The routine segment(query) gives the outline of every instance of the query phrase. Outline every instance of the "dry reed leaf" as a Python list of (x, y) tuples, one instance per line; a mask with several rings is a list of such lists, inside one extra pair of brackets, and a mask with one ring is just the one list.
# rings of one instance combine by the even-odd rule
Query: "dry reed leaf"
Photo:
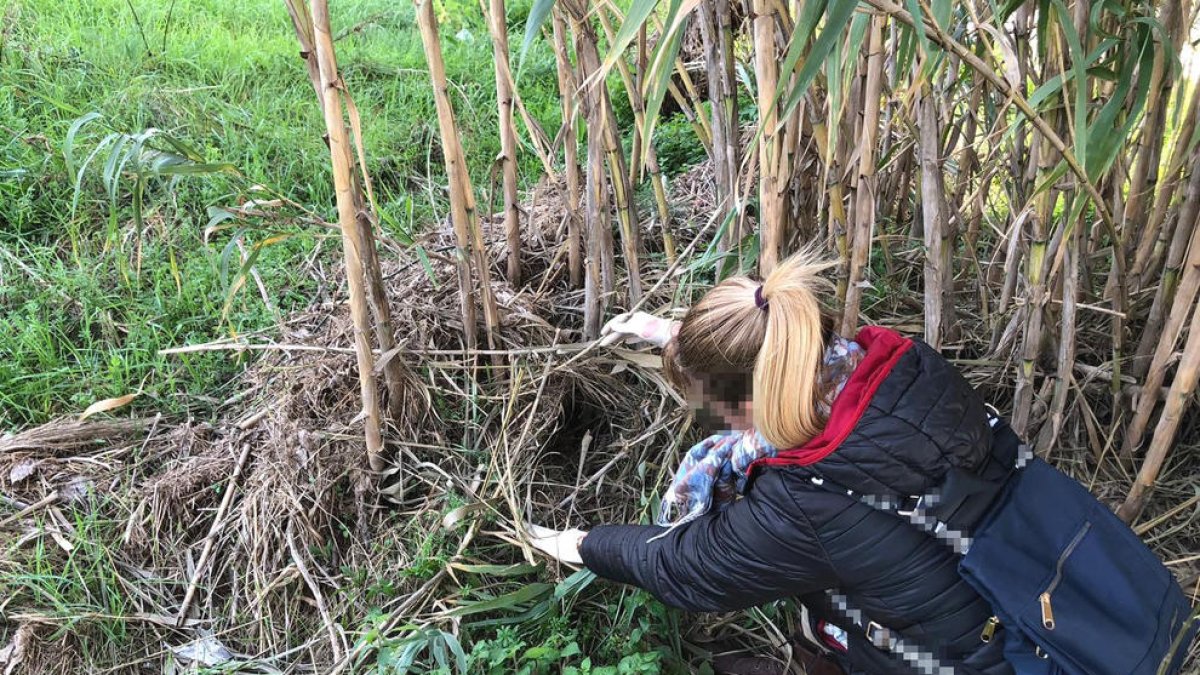
[(626, 360), (640, 367), (656, 370), (662, 370), (662, 356), (655, 354), (619, 349), (614, 349), (614, 353)]
[(31, 624), (22, 623), (12, 636), (8, 645), (0, 650), (0, 666), (4, 666), (3, 675), (13, 675), (25, 659), (28, 644), (33, 635), (33, 628)]
[(233, 654), (218, 640), (214, 636), (209, 635), (177, 647), (170, 647), (171, 652), (180, 658), (197, 665), (207, 667), (215, 667), (233, 660)]
[(449, 530), (454, 529), (457, 525), (465, 520), (474, 519), (475, 514), (486, 510), (487, 506), (484, 502), (476, 502), (454, 508), (443, 517), (442, 522), (442, 528)]
[(27, 458), (19, 462), (10, 469), (9, 474), (9, 483), (15, 485), (23, 481), (33, 474), (39, 463), (36, 459)]
[(94, 403), (87, 407), (79, 417), (79, 420), (82, 421), (97, 413), (110, 411), (124, 406), (128, 404), (139, 396), (140, 392), (136, 392), (118, 397), (101, 400)]

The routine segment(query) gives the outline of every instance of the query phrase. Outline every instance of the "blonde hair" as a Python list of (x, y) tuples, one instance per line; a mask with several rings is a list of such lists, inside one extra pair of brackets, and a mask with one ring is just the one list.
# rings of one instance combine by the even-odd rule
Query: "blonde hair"
[[(793, 255), (777, 266), (762, 283), (745, 276), (730, 277), (712, 288), (686, 313), (676, 337), (668, 344), (663, 357), (668, 380), (683, 390), (699, 382), (704, 388), (729, 391), (735, 401), (752, 400), (755, 428), (774, 446), (783, 450), (800, 446), (819, 434), (825, 423), (817, 405), (823, 394), (818, 381), (827, 337), (832, 329), (832, 320), (823, 312), (817, 293), (831, 286), (820, 274), (834, 265), (810, 249)], [(760, 286), (765, 308), (759, 308), (755, 293)]]

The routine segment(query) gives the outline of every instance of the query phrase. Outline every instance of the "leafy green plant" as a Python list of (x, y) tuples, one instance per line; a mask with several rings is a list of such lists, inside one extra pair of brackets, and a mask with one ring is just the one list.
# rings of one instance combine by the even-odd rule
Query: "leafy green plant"
[(584, 659), (580, 666), (567, 666), (562, 669), (563, 675), (652, 675), (661, 672), (659, 653), (635, 653), (623, 657), (616, 666), (593, 666), (590, 659)]
[(97, 143), (77, 167), (75, 153), (78, 135), (84, 127), (102, 118), (102, 114), (93, 111), (78, 118), (71, 125), (64, 140), (63, 153), (68, 173), (74, 175), (74, 192), (71, 209), (73, 215), (77, 209), (85, 173), (90, 165), (101, 156), (107, 154), (100, 174), (108, 197), (110, 236), (115, 233), (118, 222), (118, 193), (125, 179), (133, 180), (129, 188), (134, 220), (140, 232), (144, 225), (147, 191), (154, 180), (165, 181), (168, 191), (180, 177), (225, 173), (237, 175), (238, 169), (231, 163), (208, 161), (203, 154), (180, 139), (159, 129), (149, 128), (137, 133), (110, 132)]
[(654, 138), (655, 145), (661, 165), (667, 174), (676, 175), (705, 160), (707, 156), (704, 146), (696, 142), (695, 130), (682, 114), (677, 114), (660, 122)]
[(565, 668), (564, 663), (579, 656), (582, 652), (578, 642), (570, 635), (552, 633), (543, 643), (530, 647), (516, 627), (506, 626), (497, 630), (493, 638), (478, 641), (473, 646), (470, 656), (471, 671), (491, 675), (506, 675), (513, 673), (520, 675), (533, 675), (544, 673), (559, 672), (560, 668)]
[[(452, 634), (434, 627), (407, 625), (401, 627), (402, 635), (399, 639), (388, 639), (381, 633), (385, 619), (380, 613), (373, 613), (368, 618), (371, 626), (360, 639), (358, 647), (371, 646), (372, 650), (356, 650), (363, 654), (374, 653), (373, 663), (368, 669), (360, 659), (361, 672), (368, 672), (380, 675), (404, 675), (410, 672), (429, 672), (435, 668), (440, 672), (468, 673), (467, 656), (457, 638)], [(426, 661), (420, 659), (427, 655)]]

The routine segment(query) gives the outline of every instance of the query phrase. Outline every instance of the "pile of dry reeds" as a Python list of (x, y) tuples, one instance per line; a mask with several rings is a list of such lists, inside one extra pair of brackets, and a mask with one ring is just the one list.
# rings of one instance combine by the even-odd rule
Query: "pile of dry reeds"
[[(384, 264), (398, 349), (377, 358), (405, 358), (402, 406), (391, 406), (381, 437), (390, 468), (375, 474), (366, 461), (352, 319), (344, 296), (286, 318), (286, 332), (273, 343), (212, 343), (177, 350), (261, 351), (216, 424), (160, 419), (113, 422), (56, 422), (0, 441), (0, 493), (15, 512), (0, 523), (5, 549), (44, 545), (50, 558), (71, 555), (70, 543), (59, 535), (82, 510), (121, 524), (121, 545), (107, 552), (129, 593), (122, 620), (141, 633), (142, 652), (121, 654), (118, 663), (83, 650), (90, 624), (106, 617), (71, 616), (20, 592), (6, 602), (3, 633), (10, 643), (20, 633), (27, 672), (75, 672), (86, 662), (136, 670), (170, 661), (195, 662), (196, 644), (227, 649), (243, 666), (260, 672), (345, 669), (372, 652), (358, 637), (373, 609), (382, 610), (387, 631), (414, 621), (435, 624), (453, 619), (471, 599), (512, 581), (470, 572), (477, 565), (511, 566), (537, 562), (518, 542), (515, 523), (531, 518), (554, 524), (635, 520), (643, 515), (643, 498), (662, 480), (672, 448), (683, 442), (684, 412), (658, 373), (654, 357), (620, 349), (591, 350), (566, 338), (578, 325), (580, 297), (552, 267), (548, 257), (527, 270), (526, 279), (542, 291), (495, 282), (494, 293), (505, 320), (496, 334), (498, 361), (463, 344), (453, 260), (433, 255), (429, 267), (395, 260)], [(422, 573), (421, 543), (432, 534), (456, 555)], [(431, 232), (424, 242), (431, 252), (454, 238), (448, 227)], [(508, 245), (503, 227), (488, 227), (485, 242), (494, 251)], [(347, 287), (341, 272), (326, 281), (334, 288)], [(536, 250), (537, 239), (523, 239), (525, 250)], [(386, 596), (364, 589), (385, 586)]]

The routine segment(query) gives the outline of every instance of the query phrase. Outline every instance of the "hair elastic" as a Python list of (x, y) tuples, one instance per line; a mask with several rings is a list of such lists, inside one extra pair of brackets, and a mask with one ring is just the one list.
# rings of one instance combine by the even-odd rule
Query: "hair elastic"
[(763, 295), (763, 286), (759, 285), (755, 290), (754, 297), (755, 304), (757, 308), (764, 311), (768, 309), (768, 300)]

